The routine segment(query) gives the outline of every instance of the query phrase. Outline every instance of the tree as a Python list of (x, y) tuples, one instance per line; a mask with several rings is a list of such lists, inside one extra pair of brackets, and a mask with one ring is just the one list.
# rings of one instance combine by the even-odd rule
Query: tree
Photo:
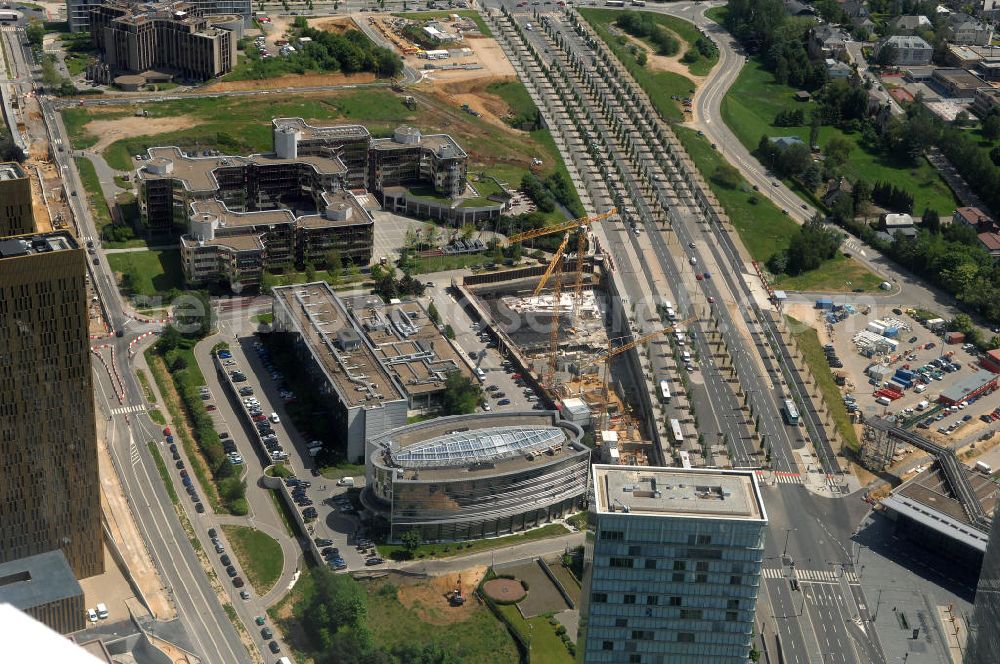
[(178, 347), (182, 341), (182, 336), (178, 330), (172, 324), (166, 326), (163, 330), (158, 341), (156, 343), (156, 347), (159, 353), (164, 354)]
[(400, 542), (411, 557), (423, 542), (419, 529), (414, 528), (401, 535)]
[(645, 50), (639, 50), (635, 57), (637, 63), (640, 67), (644, 67), (648, 63), (648, 58), (647, 54)]
[(941, 228), (941, 224), (939, 215), (937, 211), (929, 208), (926, 208), (922, 216), (921, 222), (924, 229), (931, 233), (939, 233)]
[(451, 371), (447, 376), (442, 401), (442, 411), (450, 415), (455, 414), (468, 414), (474, 412), (479, 406), (482, 400), (482, 393), (479, 384), (458, 371)]
[(801, 175), (812, 162), (811, 152), (807, 146), (801, 143), (793, 143), (781, 151), (777, 156), (776, 166), (779, 172), (786, 176), (795, 177)]
[(829, 140), (823, 150), (828, 162), (838, 166), (847, 163), (850, 153), (854, 146), (853, 142), (843, 136), (837, 135)]
[(1000, 145), (991, 149), (989, 155), (991, 160), (995, 166), (1000, 166)]
[(738, 170), (728, 162), (722, 161), (715, 169), (712, 178), (715, 182), (729, 189), (735, 189), (739, 187), (741, 183), (741, 178)]
[(173, 302), (173, 310), (174, 324), (180, 332), (186, 336), (198, 338), (203, 338), (209, 335), (213, 327), (214, 321), (213, 311), (208, 293), (204, 291), (187, 291)]
[(299, 29), (304, 29), (308, 27), (308, 23), (307, 19), (303, 16), (296, 16), (294, 19), (292, 24), (294, 28)]
[(893, 43), (884, 43), (876, 55), (876, 63), (881, 66), (885, 67), (894, 65), (898, 58), (898, 49)]
[(464, 224), (460, 230), (460, 236), (463, 241), (467, 241), (472, 238), (475, 234), (477, 229), (474, 224)]
[(427, 313), (428, 311), (428, 317), (434, 325), (439, 325), (441, 320), (440, 314), (436, 306), (432, 300), (428, 306)]
[(1000, 112), (995, 111), (991, 111), (983, 121), (981, 130), (984, 137), (992, 141), (1000, 138)]
[(449, 323), (444, 326), (444, 335), (447, 339), (452, 340), (456, 339), (456, 335), (453, 328)]
[(316, 278), (316, 272), (315, 265), (310, 261), (306, 261), (304, 264), (305, 277), (307, 282), (314, 282)]

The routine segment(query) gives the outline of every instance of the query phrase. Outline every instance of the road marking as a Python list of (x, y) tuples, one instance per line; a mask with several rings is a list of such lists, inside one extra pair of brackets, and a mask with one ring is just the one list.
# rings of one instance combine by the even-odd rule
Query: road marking
[(120, 415), (132, 413), (145, 412), (147, 407), (144, 405), (130, 405), (113, 409), (110, 411), (112, 415)]
[[(794, 578), (801, 582), (828, 583), (838, 583), (841, 578), (841, 573), (829, 570), (809, 570), (794, 568)], [(782, 579), (791, 577), (790, 568), (780, 568), (766, 567), (762, 569), (762, 576), (767, 579)], [(854, 572), (845, 572), (849, 584), (859, 585), (859, 580)]]

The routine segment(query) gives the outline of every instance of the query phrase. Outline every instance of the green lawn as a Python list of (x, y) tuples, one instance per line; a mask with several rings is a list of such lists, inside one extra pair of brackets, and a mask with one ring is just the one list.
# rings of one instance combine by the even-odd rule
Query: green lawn
[[(559, 523), (553, 523), (519, 534), (496, 538), (476, 540), (462, 543), (462, 548), (458, 548), (458, 544), (421, 544), (414, 553), (415, 558), (444, 558), (511, 546), (537, 540), (565, 535), (571, 532)], [(389, 556), (405, 554), (405, 549), (402, 545), (386, 544), (379, 544), (378, 549), (383, 556)]]
[(142, 369), (136, 369), (135, 372), (140, 383), (142, 389), (147, 400), (151, 403), (156, 403), (157, 400), (154, 392), (145, 373)]
[(334, 466), (323, 467), (320, 471), (323, 477), (330, 479), (340, 479), (344, 477), (355, 476), (363, 476), (365, 473), (365, 466), (362, 464), (354, 464), (343, 462)]
[(786, 316), (813, 376), (819, 386), (824, 400), (833, 417), (837, 429), (848, 447), (855, 452), (860, 448), (858, 438), (845, 407), (840, 389), (835, 383), (816, 330), (789, 316)]
[(529, 114), (538, 108), (531, 98), (527, 90), (521, 82), (516, 80), (506, 80), (492, 83), (486, 87), (486, 91), (499, 97), (510, 107), (512, 113), (516, 116)]
[(268, 593), (282, 573), (283, 557), (281, 547), (278, 542), (268, 535), (256, 529), (242, 526), (222, 525), (223, 530), (240, 564), (242, 571), (259, 596)]
[(681, 102), (673, 100), (672, 96), (688, 97), (695, 87), (691, 80), (674, 72), (656, 71), (639, 65), (634, 58), (615, 38), (607, 26), (616, 19), (617, 11), (587, 8), (578, 10), (596, 32), (606, 43), (647, 94), (655, 108), (667, 119), (683, 120)]
[(555, 632), (555, 627), (549, 623), (548, 618), (544, 616), (538, 616), (526, 620), (515, 605), (497, 605), (500, 611), (530, 643), (530, 650), (531, 660), (548, 664), (571, 664), (575, 661), (560, 638)]
[[(810, 127), (773, 127), (772, 122), (778, 112), (787, 109), (804, 108), (807, 116), (814, 106), (813, 102), (804, 103), (793, 100), (795, 88), (775, 82), (771, 73), (764, 69), (757, 58), (752, 58), (743, 69), (724, 99), (722, 106), (723, 119), (745, 146), (752, 151), (756, 149), (762, 135), (777, 136), (797, 136), (808, 143)], [(819, 129), (818, 144), (823, 147), (833, 136), (842, 136), (856, 144), (844, 169), (845, 175), (852, 178), (860, 177), (871, 183), (878, 181), (890, 182), (907, 190), (914, 195), (914, 212), (919, 215), (927, 207), (937, 210), (942, 217), (950, 216), (959, 202), (934, 168), (922, 157), (918, 164), (903, 163), (876, 151), (870, 151), (861, 144), (861, 136), (857, 133), (846, 133), (836, 127), (824, 126)]]
[(869, 270), (854, 259), (839, 254), (819, 268), (793, 277), (787, 276), (778, 279), (772, 284), (774, 288), (797, 291), (852, 291), (859, 288), (867, 292), (873, 292), (878, 291), (882, 278)]
[(166, 293), (172, 289), (180, 289), (184, 287), (184, 281), (179, 249), (170, 249), (166, 250), (151, 250), (107, 254), (108, 263), (116, 273), (129, 274), (135, 294), (149, 296)]
[(268, 493), (281, 519), (287, 535), (291, 538), (295, 536), (296, 523), (289, 507), (282, 497), (279, 495), (277, 490), (268, 490)]
[[(712, 148), (707, 139), (688, 128), (674, 127), (675, 133), (720, 202), (740, 236), (741, 241), (755, 260), (764, 263), (774, 252), (787, 249), (791, 237), (798, 232), (798, 225), (781, 211), (768, 199), (752, 191), (751, 187), (741, 179), (741, 188), (733, 189), (720, 184), (711, 177), (717, 167), (724, 161), (722, 155)], [(776, 288), (791, 290), (843, 292), (861, 288), (866, 291), (876, 291), (882, 279), (852, 258), (838, 255), (817, 269), (793, 277), (785, 276), (771, 284)]]
[(90, 209), (96, 223), (99, 235), (104, 226), (112, 222), (111, 212), (103, 195), (95, 168), (87, 158), (75, 158), (76, 166), (85, 190)]
[(156, 465), (169, 497), (174, 505), (178, 505), (179, 501), (178, 496), (170, 478), (168, 470), (155, 442), (149, 441), (147, 445)]
[(482, 18), (477, 10), (448, 10), (442, 11), (408, 12), (393, 14), (393, 16), (402, 17), (413, 20), (425, 20), (446, 18), (453, 14), (468, 18), (475, 22), (482, 35), (488, 37), (492, 37), (492, 31)]
[[(396, 587), (384, 580), (362, 583), (368, 594), (368, 626), (372, 633), (373, 641), (381, 647), (390, 649), (396, 646), (419, 644), (437, 644), (457, 661), (465, 662), (505, 664), (518, 661), (517, 649), (513, 640), (503, 625), (497, 620), (486, 606), (477, 605), (472, 608), (470, 617), (463, 621), (450, 621), (447, 614), (452, 611), (443, 597), (433, 606), (418, 601), (409, 609), (399, 601)], [(428, 623), (419, 616), (418, 612), (434, 620)]]

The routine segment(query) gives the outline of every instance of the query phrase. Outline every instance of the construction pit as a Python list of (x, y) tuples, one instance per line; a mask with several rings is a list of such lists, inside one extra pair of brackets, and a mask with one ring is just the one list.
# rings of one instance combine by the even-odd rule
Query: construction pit
[[(461, 292), (482, 324), (482, 329), (525, 383), (541, 394), (569, 420), (592, 432), (594, 445), (600, 458), (620, 463), (648, 465), (654, 461), (652, 444), (635, 413), (632, 398), (637, 393), (624, 354), (608, 350), (621, 347), (622, 342), (608, 326), (610, 319), (606, 269), (602, 258), (587, 257), (584, 261), (578, 301), (575, 260), (569, 260), (562, 271), (556, 269), (540, 292), (534, 293), (547, 267), (541, 265), (468, 276), (453, 286)], [(554, 322), (559, 326), (554, 340), (552, 333)]]

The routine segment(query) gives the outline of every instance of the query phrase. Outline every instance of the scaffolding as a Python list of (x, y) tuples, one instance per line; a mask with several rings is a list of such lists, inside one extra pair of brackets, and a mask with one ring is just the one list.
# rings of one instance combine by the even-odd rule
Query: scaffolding
[(860, 454), (860, 462), (865, 468), (874, 472), (884, 471), (892, 462), (898, 442), (896, 438), (890, 435), (889, 431), (884, 428), (877, 427), (866, 421), (863, 427)]

